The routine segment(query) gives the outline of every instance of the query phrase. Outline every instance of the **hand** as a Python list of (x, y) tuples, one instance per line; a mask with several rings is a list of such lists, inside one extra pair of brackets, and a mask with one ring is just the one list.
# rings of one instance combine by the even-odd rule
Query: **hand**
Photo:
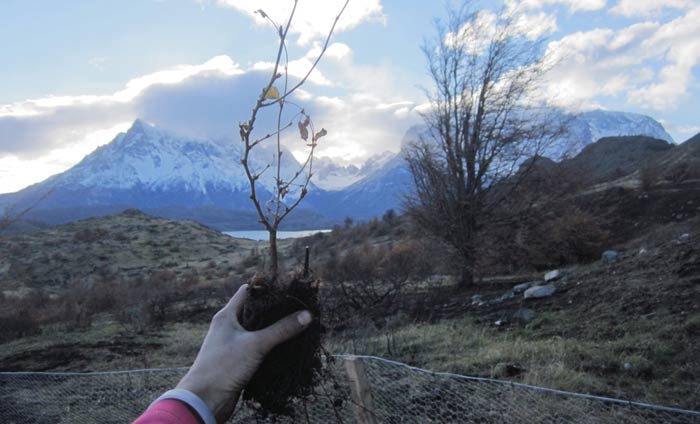
[(214, 315), (207, 334), (193, 365), (176, 387), (187, 390), (199, 396), (209, 407), (216, 417), (218, 422), (223, 422), (230, 417), (242, 390), (253, 376), (265, 357), (275, 346), (300, 334), (312, 322), (312, 316), (307, 310), (292, 314), (261, 330), (250, 332), (244, 329), (238, 321), (238, 313), (247, 296), (247, 285), (243, 285), (230, 300), (227, 305)]

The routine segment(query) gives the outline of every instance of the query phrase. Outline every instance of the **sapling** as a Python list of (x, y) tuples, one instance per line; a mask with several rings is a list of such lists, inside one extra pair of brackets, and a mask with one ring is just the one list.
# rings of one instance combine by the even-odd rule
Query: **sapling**
[[(278, 35), (279, 43), (275, 63), (268, 82), (262, 89), (247, 121), (239, 123), (239, 134), (245, 149), (241, 161), (250, 186), (250, 197), (261, 223), (268, 233), (269, 250), (268, 270), (253, 277), (249, 285), (249, 295), (239, 318), (243, 326), (251, 331), (266, 327), (284, 316), (302, 309), (310, 310), (315, 320), (302, 335), (280, 346), (271, 352), (244, 392), (244, 399), (256, 401), (265, 410), (275, 413), (290, 414), (292, 399), (310, 395), (321, 371), (320, 321), (318, 295), (318, 282), (308, 273), (308, 268), (285, 281), (280, 274), (277, 235), (281, 222), (297, 208), (307, 194), (312, 175), (314, 153), (320, 139), (328, 133), (325, 129), (316, 127), (309, 113), (300, 105), (292, 101), (292, 96), (307, 80), (325, 53), (337, 23), (350, 1), (345, 1), (334, 20), (319, 54), (302, 78), (293, 82), (289, 79), (289, 57), (286, 40), (297, 9), (298, 0), (294, 0), (292, 9), (285, 23), (281, 26), (262, 9), (255, 12), (270, 23)], [(295, 170), (285, 175), (283, 164), (283, 134), (295, 132), (306, 149), (304, 158)], [(272, 144), (274, 153), (272, 162), (257, 169), (251, 159), (253, 152), (267, 144)], [(267, 108), (275, 111), (276, 125), (273, 131), (261, 131), (255, 126), (259, 116)], [(269, 176), (265, 173), (273, 173), (274, 188), (269, 199), (261, 199), (260, 179)]]

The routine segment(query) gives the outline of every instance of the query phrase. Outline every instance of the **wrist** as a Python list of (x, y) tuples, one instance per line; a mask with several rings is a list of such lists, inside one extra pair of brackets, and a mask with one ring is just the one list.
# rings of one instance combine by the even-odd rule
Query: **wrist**
[(191, 414), (199, 417), (204, 424), (217, 424), (218, 419), (212, 412), (208, 405), (195, 393), (183, 388), (178, 387), (163, 394), (151, 404), (151, 407), (165, 400), (175, 400), (187, 406)]
[(239, 391), (230, 392), (212, 387), (206, 384), (202, 384), (195, 379), (190, 377), (189, 373), (177, 384), (176, 389), (186, 390), (194, 394), (201, 399), (215, 417), (218, 423), (223, 423), (229, 418), (233, 411), (240, 395)]

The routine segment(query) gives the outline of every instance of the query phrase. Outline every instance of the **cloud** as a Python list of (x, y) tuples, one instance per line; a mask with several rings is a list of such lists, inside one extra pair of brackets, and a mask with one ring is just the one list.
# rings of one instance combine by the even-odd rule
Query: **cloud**
[(697, 4), (697, 0), (620, 0), (617, 5), (610, 9), (610, 12), (628, 17), (649, 17), (657, 15), (665, 9), (679, 9), (681, 10), (688, 9), (692, 6)]
[[(159, 127), (184, 135), (199, 137), (223, 138), (236, 141), (239, 123), (247, 120), (257, 97), (269, 78), (269, 66), (257, 64), (244, 70), (227, 56), (218, 56), (201, 64), (179, 66), (132, 79), (123, 88), (111, 94), (51, 97), (33, 99), (0, 106), (0, 161), (4, 182), (0, 187), (0, 192), (15, 190), (72, 166), (97, 146), (108, 142), (119, 132), (125, 130), (134, 119), (141, 118)], [(369, 155), (389, 150), (398, 150), (402, 133), (418, 119), (414, 99), (408, 98), (400, 87), (405, 78), (390, 65), (370, 66), (354, 64), (351, 47), (334, 42), (315, 77), (292, 97), (293, 102), (302, 106), (312, 117), (317, 128), (325, 127), (329, 133), (318, 148), (319, 154), (359, 164)], [(261, 111), (256, 128), (259, 136), (275, 128), (275, 107)], [(293, 150), (298, 150), (299, 140), (294, 131), (288, 131), (282, 140)], [(318, 46), (313, 45), (308, 54), (292, 62), (302, 65)], [(292, 69), (291, 81), (298, 80), (300, 73)], [(288, 123), (294, 110), (288, 106), (289, 114), (283, 118)], [(42, 172), (28, 173), (23, 170), (42, 168)], [(334, 75), (332, 82), (326, 75)]]
[[(313, 41), (326, 37), (336, 17), (342, 8), (346, 0), (311, 0), (298, 3), (290, 32), (298, 35), (297, 44), (302, 45), (307, 45)], [(243, 12), (253, 18), (259, 25), (268, 25), (270, 23), (254, 12), (261, 9), (267, 14), (279, 25), (283, 25), (289, 17), (293, 3), (276, 0), (216, 0), (219, 5), (236, 9)], [(386, 19), (380, 0), (351, 0), (337, 24), (335, 31), (337, 33), (349, 30), (366, 21), (385, 23)]]
[(167, 84), (177, 84), (192, 76), (210, 72), (228, 75), (237, 75), (243, 72), (238, 65), (225, 55), (219, 55), (200, 65), (182, 65), (142, 76), (128, 81), (124, 89), (109, 95), (50, 96), (38, 99), (32, 99), (5, 105), (0, 105), (0, 118), (9, 117), (21, 117), (32, 116), (50, 113), (56, 108), (60, 107), (105, 105), (130, 102), (145, 90), (152, 86)]
[(659, 73), (659, 77), (650, 85), (639, 88), (631, 93), (630, 97), (633, 102), (643, 105), (648, 104), (652, 109), (661, 110), (675, 108), (679, 100), (688, 95), (688, 91), (692, 83), (693, 69), (700, 65), (700, 18), (700, 4), (684, 16), (678, 18), (661, 27), (652, 37), (645, 41), (645, 47), (657, 52), (663, 52), (666, 62)]
[(215, 75), (232, 77), (244, 72), (228, 56), (217, 56), (202, 64), (196, 65), (183, 65), (135, 78), (127, 82), (125, 88), (114, 93), (105, 95), (54, 96), (28, 100), (0, 106), (0, 133), (4, 134), (0, 147), (0, 157), (7, 155), (23, 158), (42, 156), (55, 149), (82, 137), (90, 132), (113, 126), (117, 123), (132, 120), (139, 117), (143, 103), (136, 100), (150, 90), (179, 84), (197, 75)]
[[(478, 11), (474, 19), (469, 21), (461, 27), (457, 33), (453, 32), (446, 34), (444, 43), (448, 46), (462, 45), (469, 54), (481, 54), (495, 37), (498, 37), (506, 28), (508, 35), (518, 37), (522, 36), (530, 40), (536, 40), (541, 37), (556, 32), (558, 28), (556, 15), (543, 12), (535, 13), (528, 13), (527, 9), (517, 5), (511, 5), (500, 15), (485, 9)], [(503, 26), (510, 20), (511, 25), (507, 27)]]
[(607, 0), (506, 0), (505, 3), (506, 7), (510, 10), (518, 9), (523, 11), (530, 10), (538, 10), (548, 6), (560, 4), (566, 6), (571, 13), (596, 11), (605, 8), (607, 4)]
[(78, 160), (98, 147), (111, 141), (117, 133), (126, 131), (132, 123), (128, 121), (108, 127), (87, 132), (77, 138), (68, 136), (60, 146), (39, 156), (27, 159), (12, 155), (0, 157), (0, 193), (15, 192), (29, 185), (42, 181), (52, 175), (58, 173), (75, 164)]
[(700, 63), (700, 12), (700, 4), (682, 16), (667, 22), (639, 22), (618, 30), (602, 28), (571, 34), (549, 44), (547, 50), (548, 59), (553, 67), (547, 79), (547, 92), (561, 105), (574, 108), (595, 106), (595, 99), (602, 95), (616, 96), (631, 105), (652, 110), (664, 111), (675, 108), (689, 96), (693, 86), (693, 71)]

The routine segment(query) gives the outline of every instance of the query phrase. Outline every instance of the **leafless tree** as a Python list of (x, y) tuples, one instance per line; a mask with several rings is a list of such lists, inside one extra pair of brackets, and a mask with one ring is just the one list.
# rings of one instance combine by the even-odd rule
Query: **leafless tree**
[[(250, 197), (256, 209), (259, 219), (269, 234), (270, 255), (269, 270), (271, 281), (275, 280), (278, 274), (278, 259), (277, 234), (280, 223), (298, 206), (308, 192), (308, 188), (312, 175), (313, 155), (319, 139), (328, 133), (324, 128), (316, 132), (311, 118), (302, 107), (291, 101), (291, 95), (304, 84), (321, 59), (326, 50), (337, 23), (348, 4), (348, 0), (343, 5), (331, 26), (322, 49), (303, 78), (295, 83), (290, 83), (288, 71), (289, 57), (286, 43), (288, 34), (297, 9), (298, 0), (294, 0), (293, 6), (285, 25), (279, 25), (263, 10), (255, 11), (269, 22), (278, 34), (279, 42), (274, 68), (267, 84), (262, 90), (248, 120), (239, 124), (239, 133), (244, 146), (244, 154), (241, 161), (249, 182), (251, 192)], [(295, 121), (300, 137), (308, 147), (306, 158), (292, 175), (282, 175), (282, 157), (283, 153), (281, 137), (284, 132), (294, 126)], [(250, 159), (255, 148), (270, 140), (276, 142), (275, 160), (262, 169), (254, 169)], [(276, 126), (275, 130), (256, 137), (254, 133), (259, 112), (269, 107), (276, 107)], [(264, 201), (260, 198), (258, 185), (260, 178), (265, 172), (274, 172), (275, 189), (271, 199)], [(292, 108), (297, 111), (288, 119), (289, 114), (285, 114), (285, 108)]]
[(560, 120), (549, 116), (551, 109), (539, 101), (535, 102), (534, 95), (545, 71), (542, 39), (530, 39), (524, 34), (516, 16), (472, 10), (469, 3), (459, 9), (450, 9), (446, 21), (436, 23), (436, 37), (425, 41), (423, 48), (433, 86), (427, 92), (431, 107), (423, 116), (427, 129), (427, 134), (404, 150), (415, 184), (415, 194), (407, 200), (409, 214), (420, 227), (453, 247), (461, 263), (461, 285), (470, 285), (475, 281), (479, 231), (497, 208), (507, 199), (535, 164), (547, 145), (561, 133), (563, 127)]

